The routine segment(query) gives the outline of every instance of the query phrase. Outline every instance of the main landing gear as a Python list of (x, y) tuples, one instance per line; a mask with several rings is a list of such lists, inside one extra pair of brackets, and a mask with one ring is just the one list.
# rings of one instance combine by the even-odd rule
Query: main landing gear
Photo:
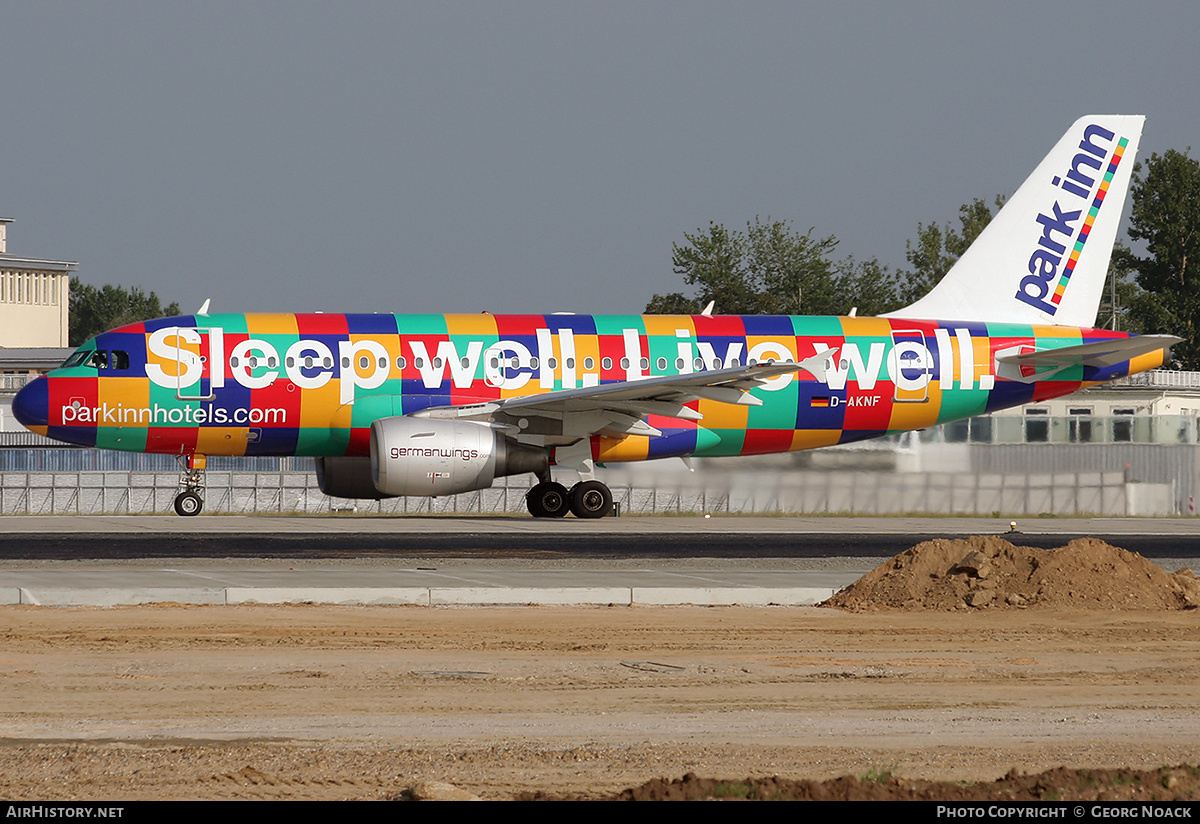
[(529, 513), (535, 517), (557, 518), (565, 516), (569, 509), (577, 518), (600, 518), (610, 515), (613, 510), (613, 501), (611, 491), (604, 483), (594, 480), (588, 480), (577, 483), (568, 491), (566, 487), (559, 483), (551, 481), (540, 482), (527, 493), (526, 500)]
[(181, 470), (177, 493), (174, 500), (174, 511), (181, 516), (194, 516), (199, 514), (203, 507), (203, 500), (202, 496), (205, 486), (205, 477), (206, 456), (197, 454), (187, 456), (181, 455), (176, 456), (176, 460), (180, 464)]

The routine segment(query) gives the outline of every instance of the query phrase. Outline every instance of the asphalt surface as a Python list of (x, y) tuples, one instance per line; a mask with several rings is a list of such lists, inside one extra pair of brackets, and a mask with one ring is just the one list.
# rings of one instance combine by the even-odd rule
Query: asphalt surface
[(926, 539), (984, 534), (1001, 535), (1019, 544), (1051, 549), (1077, 537), (1096, 537), (1149, 558), (1200, 559), (1200, 521), (1193, 519), (1034, 519), (1019, 523), (1015, 532), (1005, 520), (971, 518), (626, 518), (597, 521), (539, 520), (525, 517), (465, 518), (409, 517), (267, 517), (215, 516), (191, 518), (127, 516), (0, 517), (0, 560), (121, 560), (167, 558), (288, 558), (292, 559), (409, 558), (465, 558), (682, 559), (698, 557), (732, 559), (866, 557), (890, 557)]
[(928, 538), (999, 534), (1019, 544), (1050, 548), (1087, 535), (1148, 556), (1171, 572), (1200, 558), (1200, 532), (1195, 521), (1182, 519), (1035, 519), (1016, 526), (996, 519), (958, 519), (682, 517), (538, 520), (527, 517), (242, 517), (49, 516), (0, 518), (0, 605), (95, 606), (168, 602), (222, 605), (275, 603), (406, 604), (433, 606), (505, 604), (735, 605), (813, 605), (889, 558)]

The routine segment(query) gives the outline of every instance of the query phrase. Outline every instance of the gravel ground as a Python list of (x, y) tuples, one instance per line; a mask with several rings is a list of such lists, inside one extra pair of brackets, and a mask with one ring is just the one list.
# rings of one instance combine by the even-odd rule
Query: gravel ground
[(1080, 609), (857, 614), (816, 608), (617, 608), (195, 607), (161, 605), (106, 609), (0, 608), (0, 796), (10, 799), (388, 798), (420, 782), (446, 782), (484, 798), (512, 798), (524, 793), (600, 795), (682, 775), (821, 779), (889, 773), (915, 780), (983, 781), (1056, 767), (1148, 769), (1200, 761), (1200, 611), (1123, 611)]

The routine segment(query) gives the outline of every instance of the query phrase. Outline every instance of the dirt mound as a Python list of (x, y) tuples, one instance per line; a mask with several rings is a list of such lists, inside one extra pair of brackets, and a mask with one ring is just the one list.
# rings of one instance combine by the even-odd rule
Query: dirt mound
[[(1108, 769), (1082, 770), (1058, 768), (1038, 774), (1024, 774), (1014, 770), (997, 781), (974, 784), (904, 780), (885, 772), (874, 772), (859, 778), (845, 776), (825, 781), (795, 780), (777, 777), (730, 780), (700, 778), (690, 773), (677, 780), (656, 779), (625, 791), (607, 800), (841, 800), (1011, 801), (1151, 801), (1194, 800), (1200, 797), (1200, 769), (1189, 764), (1152, 770)], [(522, 800), (574, 800), (582, 796), (555, 796), (537, 793), (518, 796)]]
[(886, 562), (822, 604), (854, 611), (868, 611), (894, 609), (947, 611), (960, 609), (1073, 608), (1127, 610), (1174, 610), (1200, 607), (1200, 581), (1190, 569), (1169, 573), (1139, 555), (1092, 538), (1077, 539), (1060, 548), (1047, 550), (1016, 545), (996, 536), (974, 536), (964, 540), (935, 539), (920, 544)]

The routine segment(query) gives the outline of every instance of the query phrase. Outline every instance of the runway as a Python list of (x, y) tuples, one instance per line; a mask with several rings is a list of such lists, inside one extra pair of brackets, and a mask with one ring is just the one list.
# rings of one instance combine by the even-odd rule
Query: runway
[(99, 606), (165, 601), (212, 604), (313, 602), (355, 604), (467, 605), (472, 604), (766, 604), (801, 605), (817, 603), (890, 557), (926, 539), (1000, 534), (1016, 543), (1051, 549), (1075, 537), (1097, 537), (1155, 560), (1169, 570), (1192, 565), (1200, 555), (1200, 531), (1191, 519), (1032, 519), (1011, 530), (1007, 520), (971, 518), (814, 518), (670, 517), (540, 520), (524, 517), (248, 517), (31, 516), (0, 518), (0, 603)]
[(521, 516), (441, 517), (315, 516), (293, 517), (232, 516), (17, 516), (0, 518), (0, 559), (110, 559), (212, 557), (242, 558), (457, 557), (526, 557), (530, 555), (577, 558), (769, 558), (888, 557), (928, 538), (1002, 534), (1018, 543), (1047, 548), (1077, 537), (1096, 537), (1151, 558), (1200, 558), (1200, 520), (1137, 518), (1033, 519), (1019, 522), (1013, 533), (1008, 520), (980, 518), (696, 517), (631, 517), (584, 521), (573, 519), (537, 519)]

